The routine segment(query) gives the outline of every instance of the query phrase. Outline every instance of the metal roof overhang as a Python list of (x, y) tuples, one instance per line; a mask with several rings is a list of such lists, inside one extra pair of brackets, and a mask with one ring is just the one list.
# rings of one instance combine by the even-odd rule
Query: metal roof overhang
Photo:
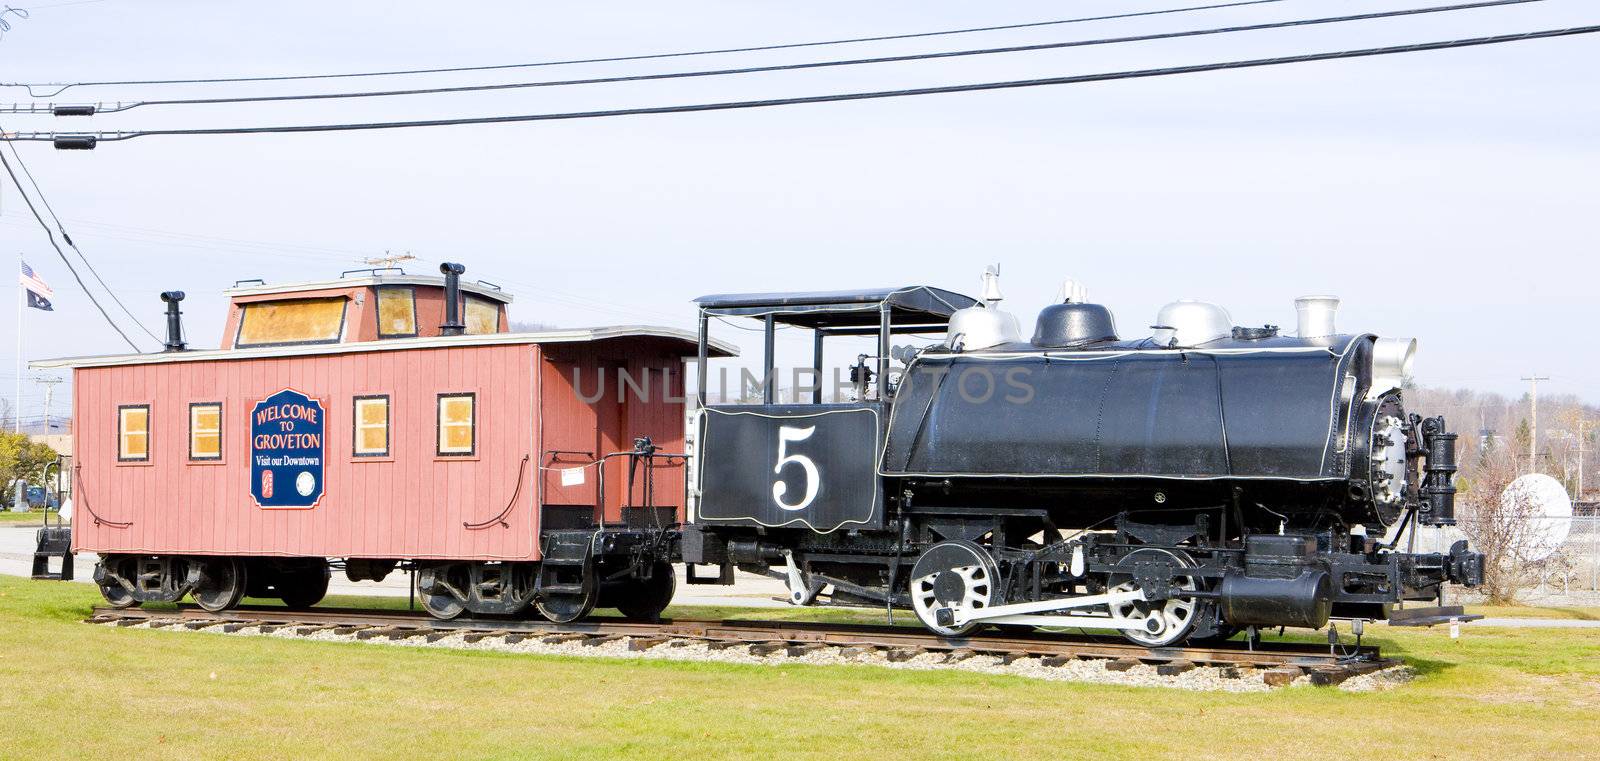
[[(143, 354), (73, 357), (30, 361), (29, 366), (35, 369), (81, 368), (309, 356), (418, 349), (449, 348), (514, 344), (537, 344), (552, 345), (595, 342), (623, 339), (649, 339), (666, 341), (676, 345), (685, 357), (693, 357), (697, 341), (696, 334), (682, 329), (652, 326), (616, 326), (612, 327), (566, 329), (536, 332), (406, 338), (360, 342), (233, 349), (207, 349)], [(713, 341), (709, 347), (712, 358), (739, 356), (738, 346), (722, 341)]]
[(893, 333), (931, 332), (944, 330), (951, 315), (957, 310), (977, 305), (977, 301), (965, 295), (927, 286), (906, 287), (842, 291), (733, 294), (707, 295), (694, 300), (703, 313), (711, 316), (762, 318), (771, 315), (776, 323), (821, 330), (831, 335), (869, 335), (878, 333), (881, 311), (889, 310)]

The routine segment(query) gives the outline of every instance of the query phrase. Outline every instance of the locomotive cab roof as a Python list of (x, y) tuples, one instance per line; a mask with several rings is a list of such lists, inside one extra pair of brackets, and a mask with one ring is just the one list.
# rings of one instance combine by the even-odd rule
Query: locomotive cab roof
[(892, 332), (901, 333), (943, 331), (955, 311), (977, 305), (977, 301), (969, 296), (929, 286), (903, 286), (905, 287), (836, 291), (784, 292), (706, 295), (694, 300), (702, 312), (709, 315), (760, 318), (771, 315), (776, 323), (826, 331), (831, 334), (872, 334), (878, 331), (883, 310), (888, 310)]

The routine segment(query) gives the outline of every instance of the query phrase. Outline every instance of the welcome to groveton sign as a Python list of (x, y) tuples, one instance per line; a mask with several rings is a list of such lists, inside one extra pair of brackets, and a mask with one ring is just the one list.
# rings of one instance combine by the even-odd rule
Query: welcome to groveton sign
[(257, 505), (263, 508), (313, 508), (323, 495), (325, 411), (321, 402), (292, 389), (284, 389), (257, 403), (251, 411), (251, 493)]

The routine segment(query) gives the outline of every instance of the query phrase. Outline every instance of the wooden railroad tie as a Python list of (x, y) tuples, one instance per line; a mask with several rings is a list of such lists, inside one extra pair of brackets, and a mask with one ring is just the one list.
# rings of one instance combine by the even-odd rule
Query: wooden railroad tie
[(757, 642), (749, 645), (749, 653), (754, 656), (764, 657), (785, 649), (788, 645), (783, 642)]
[(726, 650), (751, 644), (745, 640), (713, 640), (706, 643), (709, 650)]
[(1138, 666), (1142, 665), (1141, 661), (1135, 658), (1118, 658), (1105, 662), (1105, 670), (1117, 672), (1126, 672)]
[(300, 626), (295, 630), (297, 635), (301, 636), (305, 636), (319, 632), (335, 630), (339, 628), (337, 625), (329, 624), (321, 624), (317, 625), (312, 625)]
[(1187, 672), (1196, 668), (1196, 664), (1192, 661), (1180, 659), (1157, 665), (1157, 674), (1161, 676), (1176, 676)]
[(799, 657), (822, 650), (828, 649), (828, 645), (818, 642), (807, 642), (803, 643), (796, 643), (788, 645), (785, 652), (790, 657)]
[(434, 643), (451, 636), (454, 636), (457, 632), (448, 630), (435, 630), (429, 632), (424, 635), (425, 642), (430, 643)]
[(1262, 676), (1265, 683), (1270, 686), (1281, 687), (1290, 685), (1294, 680), (1303, 675), (1304, 671), (1300, 667), (1294, 666), (1280, 666), (1265, 670)]
[(1011, 665), (1017, 661), (1032, 657), (1032, 654), (1021, 652), (1009, 652), (1000, 654), (1001, 665)]
[(667, 642), (667, 638), (660, 636), (637, 636), (628, 638), (628, 650), (635, 652), (642, 652)]
[(511, 633), (506, 630), (492, 630), (488, 631), (476, 631), (468, 633), (463, 636), (463, 641), (467, 643), (478, 643), (485, 639), (495, 637), (502, 637)]
[(595, 647), (617, 641), (626, 639), (628, 635), (620, 634), (604, 634), (606, 635), (590, 636), (580, 642), (582, 646)]
[(977, 655), (976, 651), (969, 648), (958, 648), (948, 652), (944, 659), (944, 663), (957, 663), (971, 658)]
[(167, 618), (165, 619), (150, 619), (148, 623), (149, 628), (156, 629), (165, 628), (180, 624), (182, 620), (173, 618)]
[(1040, 660), (1041, 665), (1053, 668), (1063, 666), (1077, 659), (1072, 656), (1062, 655), (1043, 656)]
[(909, 661), (925, 653), (926, 649), (919, 647), (899, 647), (890, 649), (886, 653), (886, 657), (889, 662), (904, 662)]
[(370, 625), (349, 625), (345, 626), (339, 626), (333, 629), (333, 633), (337, 635), (343, 636), (355, 634), (364, 630), (372, 628)]
[(148, 619), (130, 617), (119, 619), (114, 622), (117, 627), (129, 627), (145, 623)]
[(842, 658), (852, 659), (875, 652), (877, 648), (871, 646), (859, 645), (854, 645), (841, 648), (838, 653)]
[(370, 640), (381, 636), (386, 638), (403, 630), (396, 627), (391, 626), (389, 627), (379, 627), (366, 629), (356, 632), (355, 636), (357, 640)]
[(544, 644), (561, 644), (574, 641), (579, 641), (589, 639), (589, 634), (570, 633), (558, 633), (545, 636), (540, 640)]
[(1231, 665), (1220, 667), (1219, 672), (1220, 678), (1227, 679), (1239, 679), (1243, 677), (1243, 672), (1239, 666)]
[(258, 621), (237, 621), (223, 624), (222, 631), (226, 633), (234, 633), (246, 628), (260, 626), (262, 622)]

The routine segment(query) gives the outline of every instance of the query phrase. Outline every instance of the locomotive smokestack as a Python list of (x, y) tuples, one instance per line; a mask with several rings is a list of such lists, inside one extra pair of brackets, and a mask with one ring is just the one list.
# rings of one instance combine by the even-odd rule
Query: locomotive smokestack
[(186, 297), (183, 291), (168, 291), (160, 294), (161, 300), (167, 304), (166, 321), (167, 338), (164, 344), (164, 352), (177, 352), (186, 350), (186, 344), (183, 338), (181, 318), (180, 302)]
[(1298, 323), (1298, 337), (1303, 338), (1318, 338), (1336, 335), (1335, 321), (1340, 299), (1334, 296), (1304, 296), (1295, 300)]
[(460, 313), (460, 276), (466, 270), (462, 264), (445, 262), (441, 264), (439, 270), (445, 275), (445, 314), (444, 321), (440, 328), (441, 335), (451, 336), (462, 335), (465, 329)]

